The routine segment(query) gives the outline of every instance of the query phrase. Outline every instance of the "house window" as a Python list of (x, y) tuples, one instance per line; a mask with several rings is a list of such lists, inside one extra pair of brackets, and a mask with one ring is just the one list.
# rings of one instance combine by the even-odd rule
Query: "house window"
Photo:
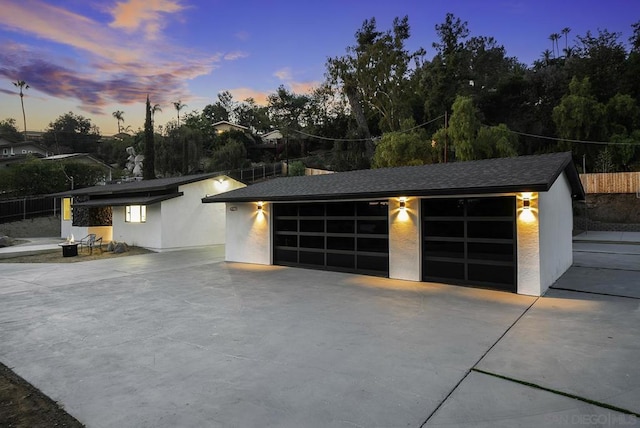
[(146, 222), (146, 206), (142, 205), (132, 205), (130, 206), (126, 206), (125, 211), (125, 222), (138, 223), (142, 223)]
[(63, 220), (67, 221), (72, 220), (72, 211), (71, 207), (72, 203), (72, 198), (63, 198), (63, 203), (62, 210)]
[(3, 149), (3, 154), (6, 155), (9, 153), (9, 150), (6, 148)]
[(26, 148), (25, 150), (24, 148), (22, 151), (22, 154), (26, 154), (27, 152)]

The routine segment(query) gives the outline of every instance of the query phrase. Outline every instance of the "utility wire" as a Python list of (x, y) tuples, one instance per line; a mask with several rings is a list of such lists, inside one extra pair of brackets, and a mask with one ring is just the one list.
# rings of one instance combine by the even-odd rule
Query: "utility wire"
[[(550, 140), (557, 141), (561, 141), (573, 143), (587, 144), (608, 145), (636, 145), (636, 143), (611, 142), (593, 141), (578, 140), (553, 137), (539, 135), (520, 132), (508, 129), (508, 132), (519, 135), (537, 138)], [(482, 125), (487, 127), (489, 125)]]
[[(311, 134), (296, 130), (293, 131), (297, 133), (305, 136), (322, 140), (334, 141), (347, 142), (365, 142), (373, 140), (380, 138), (381, 137), (374, 137), (366, 139), (346, 139), (325, 137)], [(423, 123), (421, 124), (405, 130), (398, 131), (396, 132), (402, 133), (406, 133), (434, 122), (445, 117), (442, 114), (441, 116)]]

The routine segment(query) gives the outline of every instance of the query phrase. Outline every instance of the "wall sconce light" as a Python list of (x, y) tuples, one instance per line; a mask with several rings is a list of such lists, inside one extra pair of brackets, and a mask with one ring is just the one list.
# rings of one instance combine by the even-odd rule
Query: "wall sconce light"
[(528, 198), (523, 198), (523, 209), (525, 210), (529, 210), (530, 208), (530, 199)]
[(404, 211), (405, 209), (406, 211), (406, 198), (403, 197), (399, 199), (399, 209)]
[(262, 202), (258, 202), (257, 205), (257, 210), (258, 212), (262, 212), (263, 208), (263, 204)]

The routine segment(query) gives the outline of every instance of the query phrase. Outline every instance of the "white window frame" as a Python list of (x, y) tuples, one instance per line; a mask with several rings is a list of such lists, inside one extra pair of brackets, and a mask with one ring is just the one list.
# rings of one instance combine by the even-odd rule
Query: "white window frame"
[(146, 205), (126, 205), (125, 208), (125, 223), (146, 223)]

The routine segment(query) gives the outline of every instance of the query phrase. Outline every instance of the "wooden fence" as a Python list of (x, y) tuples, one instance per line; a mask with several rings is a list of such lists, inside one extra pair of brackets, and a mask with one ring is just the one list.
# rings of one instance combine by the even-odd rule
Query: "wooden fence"
[(597, 193), (635, 193), (640, 195), (640, 172), (627, 172), (623, 173), (602, 173), (580, 174), (581, 181), (586, 193), (590, 194)]

